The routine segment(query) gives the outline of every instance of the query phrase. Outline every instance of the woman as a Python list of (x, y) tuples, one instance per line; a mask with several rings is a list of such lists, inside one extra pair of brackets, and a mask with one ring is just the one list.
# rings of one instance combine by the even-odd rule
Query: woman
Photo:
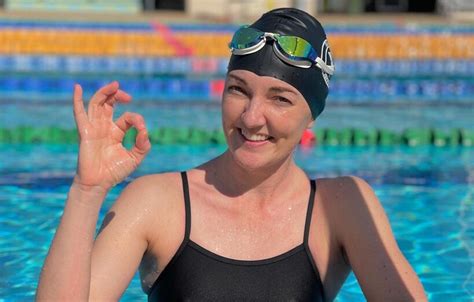
[[(144, 290), (152, 301), (220, 301), (225, 299), (235, 301), (332, 301), (352, 268), (366, 296), (369, 301), (426, 301), (421, 283), (397, 246), (384, 211), (369, 185), (361, 179), (349, 176), (311, 181), (293, 159), (293, 152), (304, 130), (312, 127), (315, 119), (323, 110), (333, 69), (332, 59), (323, 28), (312, 16), (295, 9), (277, 9), (267, 13), (249, 27), (243, 27), (236, 32), (230, 45), (232, 51), (222, 103), (222, 117), (228, 148), (221, 156), (185, 173), (156, 174), (138, 178), (126, 187), (107, 215), (99, 235), (93, 240), (100, 207), (109, 189), (128, 175), (138, 166), (151, 148), (143, 118), (136, 113), (126, 113), (113, 123), (112, 118), (115, 103), (128, 103), (132, 99), (114, 82), (100, 89), (91, 99), (86, 113), (83, 106), (81, 86), (76, 85), (74, 93), (74, 113), (80, 137), (80, 147), (77, 172), (70, 190), (64, 213), (43, 268), (37, 295), (37, 300), (118, 300), (139, 266)], [(122, 147), (123, 134), (132, 126), (138, 130), (135, 146), (129, 152)]]

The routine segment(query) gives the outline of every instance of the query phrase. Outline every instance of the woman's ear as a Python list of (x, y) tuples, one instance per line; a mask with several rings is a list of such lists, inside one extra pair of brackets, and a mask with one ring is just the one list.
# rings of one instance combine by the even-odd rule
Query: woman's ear
[(311, 120), (308, 124), (306, 128), (309, 129), (313, 128), (313, 127), (315, 124), (316, 120), (314, 119), (315, 120)]

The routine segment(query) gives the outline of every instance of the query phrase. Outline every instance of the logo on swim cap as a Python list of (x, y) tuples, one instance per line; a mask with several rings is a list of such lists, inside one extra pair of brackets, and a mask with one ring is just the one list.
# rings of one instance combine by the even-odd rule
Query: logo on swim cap
[[(333, 63), (332, 56), (329, 45), (327, 39), (325, 39), (321, 47), (321, 58), (326, 64), (327, 65), (334, 68)], [(323, 78), (327, 86), (328, 88), (329, 86), (329, 81), (331, 77), (331, 75), (326, 72), (321, 67)]]

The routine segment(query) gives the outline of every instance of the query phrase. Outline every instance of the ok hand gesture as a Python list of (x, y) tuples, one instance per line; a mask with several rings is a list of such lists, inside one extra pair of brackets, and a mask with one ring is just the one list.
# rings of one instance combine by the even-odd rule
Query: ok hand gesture
[[(127, 112), (114, 121), (113, 116), (115, 103), (127, 103), (131, 102), (131, 96), (119, 89), (119, 82), (113, 82), (99, 89), (90, 100), (86, 114), (82, 97), (82, 87), (76, 83), (74, 90), (74, 116), (79, 136), (79, 155), (76, 175), (73, 183), (86, 189), (97, 188), (107, 190), (124, 179), (138, 167), (151, 147), (143, 117), (139, 114)], [(133, 126), (138, 130), (135, 143), (131, 150), (125, 149), (122, 143), (126, 132)]]

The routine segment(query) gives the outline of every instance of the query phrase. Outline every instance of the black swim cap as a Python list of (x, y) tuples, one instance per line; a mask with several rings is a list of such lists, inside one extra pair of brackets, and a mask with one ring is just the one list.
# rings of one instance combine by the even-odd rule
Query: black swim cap
[[(325, 101), (328, 94), (328, 90), (330, 75), (313, 65), (309, 68), (303, 68), (290, 65), (284, 62), (275, 54), (271, 44), (267, 43), (262, 49), (254, 53), (246, 55), (232, 55), (229, 62), (228, 68), (228, 72), (239, 69), (247, 70), (261, 76), (270, 76), (286, 82), (296, 88), (304, 97), (310, 108), (314, 120), (323, 110), (325, 106)], [(295, 36), (302, 38), (309, 42), (317, 52), (319, 57), (326, 62), (327, 65), (333, 65), (332, 59), (325, 32), (322, 26), (314, 17), (307, 13), (295, 8), (278, 8), (270, 11), (264, 14), (254, 23), (250, 27), (266, 32)]]

